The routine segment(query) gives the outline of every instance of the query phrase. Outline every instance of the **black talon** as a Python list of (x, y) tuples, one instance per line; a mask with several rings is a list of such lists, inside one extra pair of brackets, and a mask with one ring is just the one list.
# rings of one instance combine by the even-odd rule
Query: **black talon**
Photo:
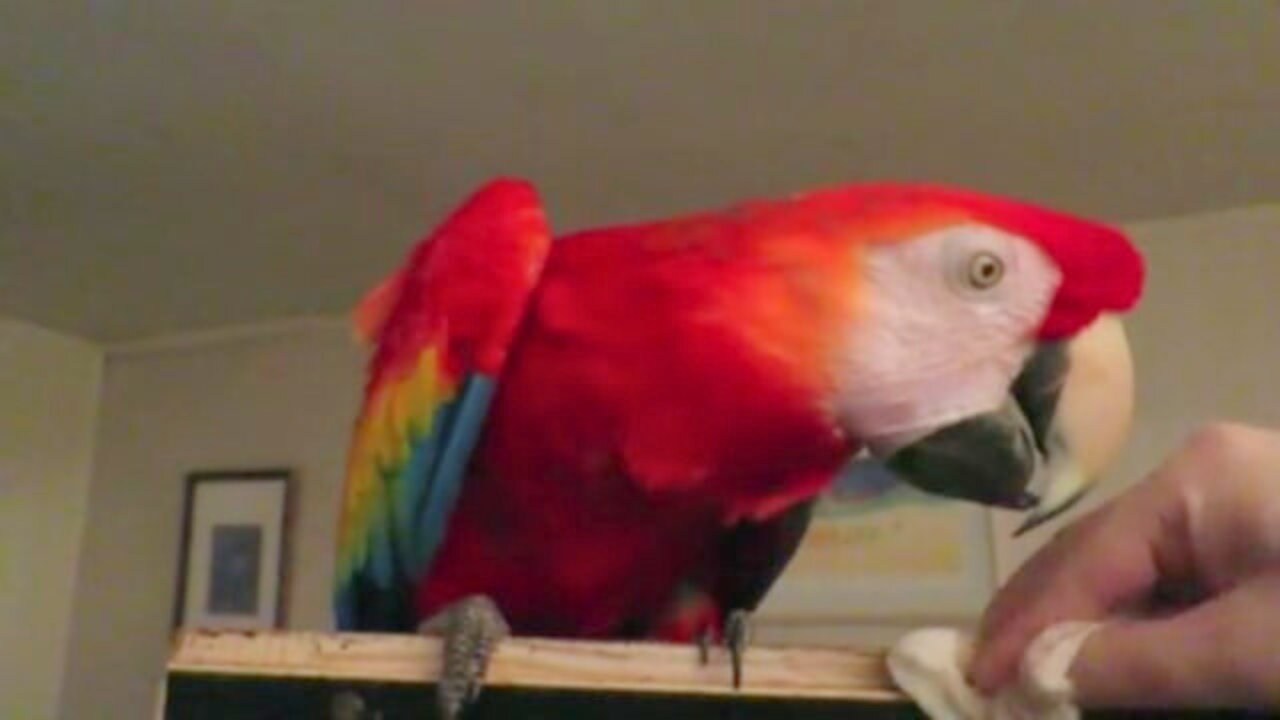
[(733, 677), (733, 688), (741, 689), (743, 669), (743, 657), (748, 642), (749, 628), (749, 614), (745, 611), (739, 609), (731, 612), (726, 620), (724, 633), (726, 644), (730, 652)]
[(711, 633), (709, 629), (702, 632), (698, 638), (698, 644), (700, 664), (704, 666), (708, 664), (709, 660), (711, 640)]

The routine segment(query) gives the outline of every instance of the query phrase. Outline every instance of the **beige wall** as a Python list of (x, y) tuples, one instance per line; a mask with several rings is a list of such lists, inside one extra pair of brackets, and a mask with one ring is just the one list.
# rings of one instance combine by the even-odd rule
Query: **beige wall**
[(359, 352), (344, 327), (335, 326), (307, 328), (277, 336), (109, 357), (104, 378), (100, 443), (76, 600), (64, 717), (76, 720), (142, 718), (151, 705), (168, 649), (184, 476), (192, 470), (268, 466), (291, 466), (298, 474), (293, 535), (294, 558), (287, 615), (290, 627), (327, 627), (332, 529), (338, 498), (337, 493), (361, 371)]
[[(165, 656), (174, 581), (182, 477), (196, 468), (288, 465), (297, 469), (300, 478), (289, 623), (293, 627), (329, 628), (328, 587), (334, 516), (348, 429), (357, 398), (362, 359), (344, 326), (334, 324), (263, 338), (112, 356), (106, 365), (100, 445), (76, 605), (65, 717), (80, 719), (138, 717), (149, 707)], [(1280, 425), (1280, 392), (1273, 376), (1280, 365), (1280, 343), (1270, 287), (1280, 267), (1280, 209), (1260, 209), (1141, 225), (1133, 229), (1149, 260), (1150, 280), (1146, 301), (1128, 323), (1138, 384), (1137, 420), (1131, 443), (1116, 465), (1111, 488), (1139, 477), (1193, 425), (1212, 416), (1230, 417)], [(900, 629), (880, 628), (816, 628), (800, 641), (884, 641)], [(1003, 575), (1052, 529), (1015, 544), (1008, 541), (1009, 526), (1000, 518), (994, 537)]]
[(39, 720), (55, 717), (62, 683), (76, 568), (90, 481), (101, 366), (101, 352), (84, 343), (23, 324), (0, 319), (0, 717)]

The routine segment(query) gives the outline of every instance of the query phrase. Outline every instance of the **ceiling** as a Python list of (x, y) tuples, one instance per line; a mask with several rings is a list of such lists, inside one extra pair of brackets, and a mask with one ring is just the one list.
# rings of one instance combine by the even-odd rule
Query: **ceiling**
[(0, 12), (0, 312), (105, 342), (299, 315), (345, 311), (461, 195), (493, 173), (521, 174), (538, 183), (557, 229), (631, 219), (832, 182), (879, 178), (939, 180), (1020, 195), (1108, 219), (1125, 221), (1280, 200), (1280, 2), (1137, 0), (1111, 3), (761, 0), (314, 2), (92, 0), (86, 3), (8, 0)]

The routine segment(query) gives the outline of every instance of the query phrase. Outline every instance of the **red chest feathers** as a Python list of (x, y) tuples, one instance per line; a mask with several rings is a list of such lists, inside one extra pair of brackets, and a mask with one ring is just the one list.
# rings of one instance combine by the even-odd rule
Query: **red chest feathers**
[(789, 375), (786, 364), (744, 341), (704, 257), (647, 255), (640, 249), (569, 243), (554, 252), (527, 323), (505, 369), (475, 463), (428, 581), (420, 589), (419, 604), (426, 613), (462, 595), (479, 592), (494, 595), (518, 633), (607, 636), (621, 625), (661, 613), (680, 586), (714, 571), (715, 547), (728, 521), (738, 516), (780, 510), (785, 503), (819, 492), (851, 450), (824, 413), (814, 391)]

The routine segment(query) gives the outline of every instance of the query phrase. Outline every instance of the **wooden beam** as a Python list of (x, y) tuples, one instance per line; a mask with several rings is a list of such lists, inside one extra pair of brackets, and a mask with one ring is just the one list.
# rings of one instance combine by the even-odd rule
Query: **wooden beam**
[[(885, 669), (883, 655), (848, 649), (763, 646), (751, 646), (744, 657), (743, 687), (733, 690), (727, 651), (713, 647), (707, 664), (701, 664), (697, 647), (657, 643), (587, 642), (516, 637), (501, 644), (493, 657), (486, 686), (679, 695), (803, 698), (901, 703), (905, 698), (896, 690)], [(409, 635), (331, 634), (308, 632), (215, 632), (184, 631), (178, 636), (168, 669), (170, 673), (303, 678), (401, 683), (434, 683), (440, 668), (440, 641), (435, 638)]]

